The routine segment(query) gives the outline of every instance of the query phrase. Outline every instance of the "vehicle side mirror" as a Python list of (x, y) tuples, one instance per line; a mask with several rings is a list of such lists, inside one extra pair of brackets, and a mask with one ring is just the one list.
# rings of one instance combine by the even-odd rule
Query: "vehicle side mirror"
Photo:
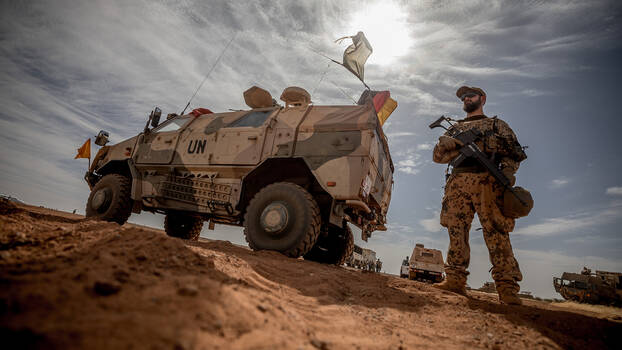
[(159, 123), (162, 111), (161, 110), (159, 107), (155, 107), (155, 108), (151, 115), (151, 126), (155, 128), (156, 127), (160, 124)]
[(108, 137), (109, 137), (109, 133), (103, 130), (100, 130), (94, 142), (95, 144), (99, 146), (103, 146), (107, 143), (109, 142)]

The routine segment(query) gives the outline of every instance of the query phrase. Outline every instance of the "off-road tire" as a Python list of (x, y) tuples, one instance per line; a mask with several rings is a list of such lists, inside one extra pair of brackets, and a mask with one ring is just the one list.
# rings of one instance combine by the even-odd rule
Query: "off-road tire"
[[(122, 225), (126, 222), (131, 214), (133, 202), (131, 198), (131, 180), (125, 176), (118, 174), (108, 174), (103, 177), (92, 189), (86, 204), (86, 217), (96, 218), (111, 222), (115, 222)], [(106, 191), (106, 198), (103, 205), (96, 209), (93, 206), (93, 197), (101, 190)]]
[[(320, 231), (321, 221), (320, 209), (311, 194), (302, 187), (292, 183), (280, 182), (268, 185), (255, 194), (247, 207), (244, 219), (244, 234), (250, 248), (254, 250), (273, 250), (278, 251), (287, 256), (296, 258), (305, 254), (313, 247), (317, 240)], [(262, 213), (267, 206), (277, 202), (285, 206), (289, 217), (285, 228), (277, 234), (271, 234), (264, 230), (260, 222)]]
[(180, 212), (175, 212), (171, 211), (166, 214), (164, 225), (165, 231), (168, 236), (178, 238), (190, 240), (198, 240), (204, 222), (202, 218), (196, 215)]
[(351, 230), (346, 224), (344, 228), (337, 227), (332, 225), (326, 228), (328, 231), (326, 236), (320, 238), (314, 247), (304, 256), (305, 260), (309, 260), (329, 264), (334, 264), (338, 266), (342, 265), (352, 256), (354, 248), (354, 239)]

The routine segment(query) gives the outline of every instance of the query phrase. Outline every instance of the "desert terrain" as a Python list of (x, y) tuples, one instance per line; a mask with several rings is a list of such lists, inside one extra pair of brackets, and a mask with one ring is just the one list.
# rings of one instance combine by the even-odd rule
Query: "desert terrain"
[(255, 252), (228, 242), (211, 240), (185, 241), (168, 237), (163, 231), (130, 224), (122, 225), (86, 219), (82, 216), (0, 200), (0, 332), (3, 348), (114, 349), (464, 349), (478, 348), (499, 349), (585, 349), (620, 348), (622, 344), (622, 311), (617, 308), (525, 300), (523, 307), (499, 304), (496, 295), (473, 291), (466, 297), (434, 289), (430, 285), (393, 276), (287, 258), (278, 253), (266, 251)]

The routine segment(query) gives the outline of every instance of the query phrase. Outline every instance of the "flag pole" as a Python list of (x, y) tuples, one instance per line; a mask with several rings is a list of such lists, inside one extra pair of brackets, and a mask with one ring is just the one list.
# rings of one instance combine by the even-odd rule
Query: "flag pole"
[(308, 49), (313, 52), (321, 56), (346, 69), (358, 78), (363, 84), (367, 89), (371, 91), (371, 89), (359, 76), (355, 74), (342, 63), (335, 60), (320, 52), (315, 50), (312, 48), (308, 46), (307, 47)]

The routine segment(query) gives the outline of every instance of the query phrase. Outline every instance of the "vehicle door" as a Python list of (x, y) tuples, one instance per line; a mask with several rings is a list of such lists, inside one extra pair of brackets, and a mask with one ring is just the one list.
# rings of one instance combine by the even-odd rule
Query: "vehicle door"
[(269, 121), (278, 109), (274, 108), (267, 109), (255, 109), (247, 113), (238, 119), (219, 129), (215, 136), (215, 142), (210, 164), (229, 165), (255, 165), (260, 162), (265, 139), (266, 131)]
[(138, 140), (138, 146), (135, 155), (135, 163), (140, 164), (170, 164), (175, 153), (177, 140), (179, 136), (179, 132), (182, 127), (190, 121), (191, 116), (184, 116), (178, 117), (168, 120), (149, 132), (140, 136)]

